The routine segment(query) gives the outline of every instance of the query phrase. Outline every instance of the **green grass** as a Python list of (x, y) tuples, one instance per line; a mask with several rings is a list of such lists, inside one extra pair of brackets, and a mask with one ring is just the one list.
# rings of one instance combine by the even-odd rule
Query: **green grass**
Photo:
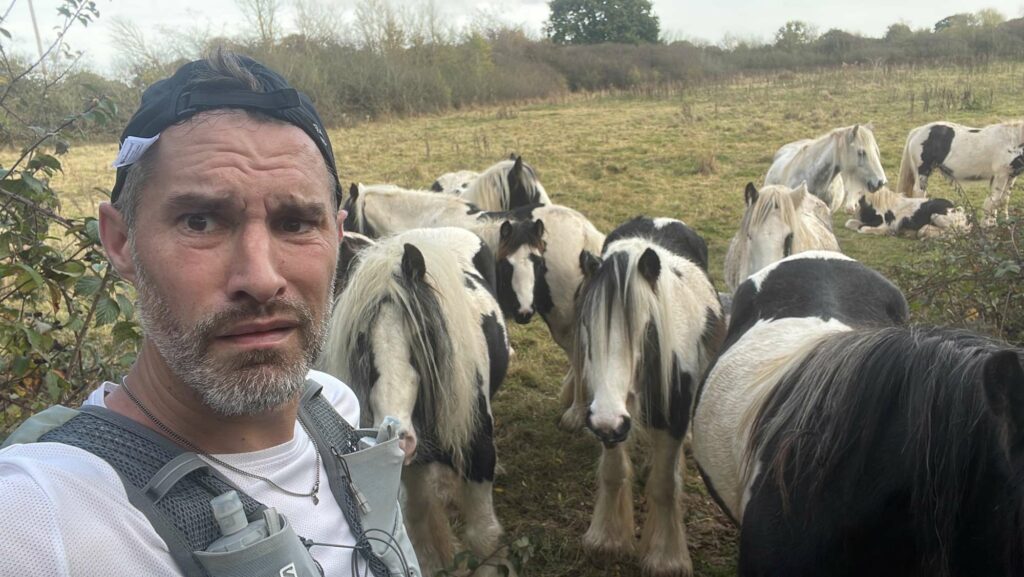
[[(939, 118), (981, 125), (1024, 115), (1019, 94), (1024, 82), (1024, 65), (1002, 64), (976, 71), (954, 68), (915, 70), (862, 69), (735, 79), (727, 83), (685, 90), (663, 99), (636, 98), (625, 95), (581, 96), (559, 102), (466, 110), (449, 115), (387, 120), (331, 131), (343, 182), (389, 182), (411, 187), (427, 187), (438, 174), (458, 169), (481, 169), (515, 151), (535, 167), (554, 201), (580, 210), (605, 232), (636, 214), (681, 218), (707, 239), (715, 283), (724, 290), (721, 274), (726, 247), (740, 219), (746, 182), (760, 183), (776, 149), (788, 141), (817, 136), (837, 126), (873, 122), (887, 175), (895, 182), (905, 137), (909, 129)], [(548, 576), (639, 575), (635, 559), (606, 564), (592, 562), (580, 549), (580, 538), (589, 524), (599, 446), (589, 433), (570, 435), (556, 429), (559, 384), (567, 365), (565, 355), (553, 344), (541, 320), (525, 327), (513, 326), (510, 334), (517, 354), (494, 408), (502, 473), (496, 484), (495, 504), (509, 537), (530, 536), (537, 551), (524, 574)], [(690, 463), (687, 481), (687, 527), (697, 576), (734, 576), (737, 534), (711, 500)], [(66, 209), (73, 213), (91, 212), (101, 196), (93, 187), (110, 188), (114, 171), (108, 168), (116, 147), (96, 145), (74, 149), (65, 166)], [(913, 251), (927, 250), (927, 245), (911, 240), (862, 236), (841, 227), (848, 215), (835, 214), (835, 229), (844, 252), (886, 273), (901, 265)], [(972, 109), (940, 108), (932, 97), (927, 111), (922, 96), (942, 91), (974, 94)], [(979, 207), (987, 191), (984, 183), (967, 186), (970, 200)], [(956, 199), (949, 185), (933, 178), (932, 195)], [(638, 469), (636, 500), (639, 521), (643, 520), (642, 469)], [(1023, 195), (1019, 191), (1011, 201), (1020, 206)], [(698, 170), (702, 164), (715, 166), (712, 172)]]

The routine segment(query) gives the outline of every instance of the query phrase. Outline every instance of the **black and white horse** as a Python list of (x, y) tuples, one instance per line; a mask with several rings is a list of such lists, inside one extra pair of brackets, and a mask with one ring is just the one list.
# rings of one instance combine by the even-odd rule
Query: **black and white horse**
[(695, 389), (717, 352), (724, 330), (721, 307), (715, 290), (707, 274), (707, 249), (703, 239), (679, 220), (638, 218), (624, 224), (609, 235), (600, 258), (586, 252), (579, 256), (588, 276), (580, 292), (575, 368), (587, 399), (586, 425), (604, 444), (598, 475), (598, 492), (591, 524), (582, 541), (590, 552), (620, 555), (635, 549), (630, 458), (624, 445), (634, 421), (645, 427), (651, 438), (651, 469), (646, 485), (649, 511), (639, 545), (645, 575), (692, 575), (683, 517), (683, 440), (687, 432)]
[(839, 128), (817, 138), (795, 141), (782, 146), (776, 153), (764, 181), (765, 185), (783, 184), (793, 189), (806, 182), (810, 192), (825, 202), (833, 212), (843, 207), (852, 212), (859, 195), (880, 189), (887, 182), (880, 158), (880, 153), (870, 125), (857, 125)]
[(907, 138), (901, 162), (898, 192), (907, 196), (926, 196), (928, 180), (935, 170), (955, 181), (990, 180), (990, 193), (984, 204), (985, 217), (983, 223), (992, 225), (998, 210), (1007, 215), (1010, 193), (1016, 178), (1024, 171), (1024, 122), (1016, 121), (975, 128), (943, 121), (924, 125), (911, 130)]
[(962, 331), (904, 326), (909, 311), (900, 290), (878, 274), (839, 254), (801, 253), (761, 271), (743, 283), (735, 295), (734, 315), (723, 351), (699, 392), (693, 426), (693, 450), (710, 491), (740, 527), (740, 576), (967, 576), (1024, 575), (1024, 356), (1020, 350)]
[(846, 228), (865, 234), (887, 235), (913, 234), (920, 239), (937, 237), (948, 231), (969, 231), (970, 225), (962, 207), (955, 207), (951, 201), (939, 198), (910, 198), (883, 187), (874, 193), (865, 194), (858, 202), (857, 218), (849, 219), (845, 224)]
[(503, 531), (493, 511), (492, 492), (496, 461), (490, 400), (504, 379), (509, 360), (509, 348), (503, 316), (484, 276), (493, 268), (488, 247), (471, 232), (454, 228), (410, 230), (382, 240), (358, 253), (358, 264), (335, 305), (321, 367), (350, 385), (361, 400), (363, 425), (379, 425), (386, 415), (401, 420), (400, 436), (408, 465), (402, 479), (408, 492), (404, 516), (419, 559), (427, 575), (452, 564), (454, 548), (445, 508), (434, 482), (449, 467), (463, 478), (458, 502), (465, 531), (460, 540), (482, 560), (493, 554)]
[(552, 204), (533, 167), (523, 161), (521, 156), (511, 155), (509, 159), (500, 161), (478, 174), (470, 171), (461, 171), (442, 175), (431, 186), (432, 191), (454, 194), (486, 211), (506, 211), (534, 204)]
[(355, 267), (357, 255), (364, 249), (375, 244), (375, 240), (356, 232), (345, 231), (340, 245), (335, 278), (334, 292), (335, 298), (343, 291)]

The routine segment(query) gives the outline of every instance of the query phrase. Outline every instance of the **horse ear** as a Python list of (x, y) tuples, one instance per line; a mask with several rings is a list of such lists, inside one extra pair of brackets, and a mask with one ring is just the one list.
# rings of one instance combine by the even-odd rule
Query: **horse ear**
[(545, 229), (545, 226), (542, 220), (538, 219), (533, 222), (532, 230), (532, 234), (535, 238), (538, 241), (542, 240)]
[(401, 266), (402, 273), (405, 278), (412, 282), (418, 282), (422, 280), (425, 274), (425, 264), (423, 256), (420, 250), (412, 244), (405, 243)]
[(1021, 365), (1021, 359), (1017, 352), (1012, 350), (1004, 350), (993, 354), (985, 361), (983, 382), (986, 398), (991, 411), (998, 418), (1005, 421), (1013, 433), (1014, 440), (1024, 432), (1024, 369)]
[(505, 240), (512, 234), (513, 228), (511, 221), (506, 220), (501, 224), (499, 234), (501, 240)]
[(873, 132), (874, 130), (873, 120), (864, 125), (865, 129), (866, 129)]
[(758, 196), (758, 191), (755, 186), (753, 182), (748, 182), (745, 189), (745, 201), (747, 206), (751, 206), (757, 202)]
[(358, 197), (359, 191), (359, 185), (354, 182), (350, 184), (349, 193), (351, 199), (354, 200)]
[(522, 171), (523, 165), (522, 156), (517, 156), (514, 160), (514, 164), (511, 171)]
[(661, 266), (660, 259), (656, 252), (652, 249), (648, 247), (641, 256), (638, 263), (638, 269), (641, 275), (653, 286), (655, 286), (661, 271)]
[(516, 160), (516, 156), (514, 152), (510, 153), (508, 160)]
[(601, 262), (600, 258), (585, 249), (580, 251), (579, 260), (580, 268), (585, 278), (590, 278), (600, 268)]
[(859, 124), (855, 124), (853, 128), (849, 133), (848, 140), (849, 142), (853, 142), (856, 139), (858, 131), (860, 126)]
[(795, 205), (799, 206), (802, 201), (804, 196), (809, 193), (807, 182), (803, 181), (799, 186), (792, 191), (791, 196), (793, 200)]

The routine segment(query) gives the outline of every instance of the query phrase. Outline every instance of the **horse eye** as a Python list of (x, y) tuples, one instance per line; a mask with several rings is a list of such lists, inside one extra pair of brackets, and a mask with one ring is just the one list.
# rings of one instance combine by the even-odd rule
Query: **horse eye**
[(785, 237), (784, 244), (784, 257), (791, 256), (792, 252), (793, 234), (792, 232)]

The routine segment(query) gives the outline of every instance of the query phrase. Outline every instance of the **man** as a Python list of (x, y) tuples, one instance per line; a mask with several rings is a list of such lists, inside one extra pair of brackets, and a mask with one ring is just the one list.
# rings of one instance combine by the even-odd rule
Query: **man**
[[(328, 482), (327, 452), (296, 416), (309, 380), (348, 423), (358, 426), (359, 406), (352, 392), (335, 378), (309, 369), (320, 352), (329, 318), (335, 268), (345, 213), (339, 210), (340, 190), (330, 143), (313, 105), (278, 75), (251, 59), (221, 52), (184, 66), (173, 76), (150, 87), (124, 133), (112, 201), (99, 206), (100, 235), (112, 266), (136, 287), (143, 339), (137, 360), (121, 383), (105, 383), (85, 402), (123, 416), (184, 451), (196, 453), (251, 498), (282, 513), (297, 534), (313, 542), (343, 546), (313, 546), (309, 552), (327, 576), (365, 572), (368, 561), (351, 549), (358, 541)], [(174, 550), (132, 499), (121, 476), (102, 457), (53, 441), (10, 446), (0, 454), (0, 575), (182, 575)]]

